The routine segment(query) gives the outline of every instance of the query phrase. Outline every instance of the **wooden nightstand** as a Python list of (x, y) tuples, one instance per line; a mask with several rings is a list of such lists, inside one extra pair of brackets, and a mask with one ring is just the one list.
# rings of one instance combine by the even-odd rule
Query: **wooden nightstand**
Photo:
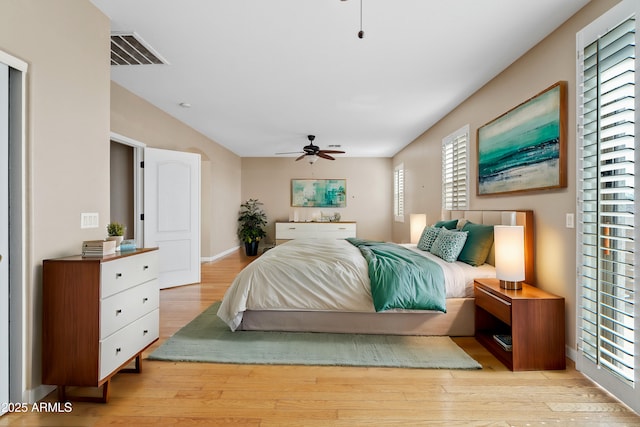
[[(498, 279), (475, 279), (475, 337), (482, 344), (499, 360), (512, 370), (561, 370), (566, 368), (565, 351), (565, 331), (564, 298), (543, 291), (533, 286), (523, 284), (522, 290), (507, 290), (500, 288)], [(506, 351), (493, 339), (495, 334), (512, 335), (512, 351)]]

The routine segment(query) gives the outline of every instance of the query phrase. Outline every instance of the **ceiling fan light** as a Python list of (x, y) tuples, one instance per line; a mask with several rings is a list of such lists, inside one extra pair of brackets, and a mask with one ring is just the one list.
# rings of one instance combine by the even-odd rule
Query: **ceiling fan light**
[(309, 164), (314, 164), (318, 158), (318, 156), (314, 154), (315, 155), (309, 155), (308, 157), (307, 155)]

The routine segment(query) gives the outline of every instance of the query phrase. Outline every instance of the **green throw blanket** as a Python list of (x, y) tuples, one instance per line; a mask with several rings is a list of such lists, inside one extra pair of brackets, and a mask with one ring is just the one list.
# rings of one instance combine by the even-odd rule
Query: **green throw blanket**
[(362, 254), (368, 263), (373, 300), (376, 311), (382, 311), (395, 308), (404, 309), (434, 310), (446, 312), (444, 276), (442, 269), (438, 264), (404, 247), (391, 243), (378, 242), (354, 238), (347, 238), (349, 242), (360, 249)]

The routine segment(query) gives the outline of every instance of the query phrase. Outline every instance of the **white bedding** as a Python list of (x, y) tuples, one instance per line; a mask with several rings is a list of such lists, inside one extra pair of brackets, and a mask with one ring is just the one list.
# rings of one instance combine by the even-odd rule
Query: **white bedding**
[[(217, 315), (234, 330), (240, 326), (244, 310), (277, 310), (361, 312), (375, 312), (371, 294), (367, 263), (359, 249), (345, 240), (331, 239), (296, 239), (285, 243), (265, 253), (240, 272), (226, 293)], [(415, 245), (402, 245), (433, 260), (442, 266), (447, 284), (446, 298), (466, 297), (472, 295), (473, 278), (496, 276), (494, 267), (486, 264), (480, 267), (473, 267), (460, 262), (448, 263), (429, 253), (417, 249)]]

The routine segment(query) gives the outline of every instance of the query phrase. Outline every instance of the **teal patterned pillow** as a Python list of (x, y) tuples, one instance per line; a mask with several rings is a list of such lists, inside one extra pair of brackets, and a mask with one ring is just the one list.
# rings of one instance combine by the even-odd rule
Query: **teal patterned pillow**
[(465, 244), (468, 232), (464, 231), (451, 231), (446, 229), (442, 229), (431, 247), (430, 252), (448, 262), (452, 262), (456, 261)]
[(425, 227), (416, 248), (426, 251), (429, 251), (441, 230), (440, 228), (426, 226), (428, 227)]

